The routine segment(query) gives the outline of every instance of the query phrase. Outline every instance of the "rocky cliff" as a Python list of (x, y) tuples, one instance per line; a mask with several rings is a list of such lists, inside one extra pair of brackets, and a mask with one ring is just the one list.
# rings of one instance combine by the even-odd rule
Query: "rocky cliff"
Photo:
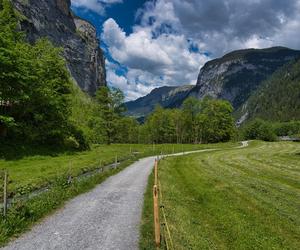
[(92, 95), (101, 85), (106, 85), (105, 62), (102, 50), (99, 47), (99, 42), (96, 36), (96, 30), (90, 23), (75, 16), (70, 9), (70, 0), (14, 0), (13, 3), (16, 9), (25, 17), (20, 24), (22, 30), (26, 32), (29, 41), (33, 42), (40, 38), (45, 37), (49, 38), (55, 46), (63, 47), (64, 51), (64, 56), (67, 62), (68, 68), (72, 76), (82, 90)]
[(282, 47), (272, 47), (274, 48), (262, 49), (252, 49), (240, 50), (229, 53), (220, 58), (207, 62), (201, 69), (198, 78), (197, 83), (192, 95), (201, 98), (208, 95), (216, 98), (225, 99), (231, 102), (237, 110), (261, 84), (265, 80), (273, 74), (278, 69), (290, 61), (300, 56), (300, 51), (298, 51)]

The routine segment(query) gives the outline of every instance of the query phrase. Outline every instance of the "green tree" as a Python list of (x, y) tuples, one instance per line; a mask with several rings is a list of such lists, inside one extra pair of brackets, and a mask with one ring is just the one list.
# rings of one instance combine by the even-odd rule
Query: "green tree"
[(98, 89), (96, 93), (96, 100), (99, 106), (99, 112), (102, 115), (104, 122), (105, 140), (107, 144), (111, 144), (112, 140), (113, 130), (114, 132), (114, 126), (115, 114), (114, 114), (112, 106), (113, 106), (112, 99), (110, 93), (110, 91), (108, 87), (103, 86)]
[(24, 34), (18, 31), (17, 23), (21, 19), (8, 0), (1, 1), (0, 22), (0, 111), (0, 115), (15, 122), (15, 126), (8, 126), (1, 120), (1, 126), (6, 126), (11, 129), (8, 134), (11, 137), (18, 137), (32, 142), (48, 144), (53, 143), (61, 143), (65, 140), (63, 139), (75, 134), (79, 140), (84, 141), (79, 131), (70, 123), (70, 103), (69, 96), (72, 83), (67, 70), (65, 61), (61, 55), (62, 50), (53, 46), (48, 40), (43, 39), (32, 45), (26, 42)]
[(184, 118), (183, 111), (179, 109), (175, 109), (171, 110), (171, 118), (173, 122), (175, 127), (175, 131), (176, 143), (182, 143), (184, 138), (183, 139), (184, 133)]
[(138, 143), (138, 136), (137, 136), (139, 132), (139, 125), (137, 121), (133, 118), (129, 117), (120, 117), (120, 118), (116, 120), (116, 131), (115, 142), (124, 143)]
[(183, 104), (182, 109), (164, 109), (158, 105), (148, 118), (140, 130), (140, 138), (143, 138), (143, 142), (160, 143), (177, 143), (181, 142), (190, 143), (202, 143), (226, 141), (230, 140), (234, 134), (235, 130), (234, 121), (232, 115), (233, 108), (227, 101), (217, 100), (206, 98), (203, 100), (199, 100), (195, 98), (188, 98)]
[(232, 116), (233, 108), (231, 104), (227, 101), (212, 99), (208, 98), (204, 98), (200, 103), (200, 112), (197, 117), (199, 133), (201, 142), (206, 142), (204, 143), (212, 142), (216, 142), (227, 141), (231, 139), (234, 134), (235, 130), (234, 125), (234, 120)]
[(248, 123), (243, 129), (244, 137), (247, 139), (258, 139), (266, 141), (274, 141), (277, 139), (274, 129), (270, 123), (258, 118)]
[(111, 107), (114, 113), (120, 116), (122, 116), (123, 112), (127, 111), (126, 110), (124, 103), (124, 101), (125, 97), (123, 92), (118, 88), (113, 87), (109, 90), (109, 94), (111, 99)]
[(194, 97), (190, 97), (184, 101), (182, 109), (183, 111), (185, 126), (184, 124), (185, 141), (190, 143), (195, 142), (193, 143), (198, 143), (199, 139), (199, 125), (197, 117), (199, 115), (200, 111), (200, 101)]
[(117, 125), (119, 119), (121, 119), (122, 114), (125, 110), (124, 105), (124, 95), (120, 89), (114, 88), (110, 89), (105, 86), (101, 86), (98, 90), (96, 94), (96, 101), (99, 106), (99, 113), (103, 119), (103, 122), (105, 134), (105, 140), (107, 144), (111, 144), (113, 142), (118, 141), (118, 132)]

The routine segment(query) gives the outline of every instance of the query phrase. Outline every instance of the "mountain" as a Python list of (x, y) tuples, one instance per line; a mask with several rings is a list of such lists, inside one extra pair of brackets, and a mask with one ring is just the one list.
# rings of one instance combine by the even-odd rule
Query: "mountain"
[(138, 117), (144, 117), (153, 111), (156, 105), (160, 105), (165, 108), (170, 107), (176, 107), (180, 106), (183, 100), (187, 97), (194, 86), (190, 85), (185, 85), (178, 87), (170, 86), (166, 86), (153, 89), (149, 94), (134, 101), (130, 101), (125, 103), (127, 110), (127, 115)]
[[(150, 106), (153, 107), (156, 103), (160, 104), (164, 107), (179, 107), (186, 98), (192, 96), (200, 99), (206, 96), (210, 96), (215, 98), (229, 100), (232, 104), (236, 111), (243, 106), (251, 95), (259, 88), (264, 81), (271, 77), (273, 73), (288, 63), (300, 57), (300, 51), (282, 47), (273, 47), (264, 49), (252, 49), (238, 50), (227, 54), (222, 57), (207, 62), (201, 69), (195, 86), (190, 88), (182, 94), (179, 90), (178, 95), (175, 91), (167, 105), (161, 104), (160, 98), (153, 98), (153, 94), (148, 95), (130, 103), (128, 106), (128, 115), (141, 116), (141, 110), (147, 114), (151, 109), (147, 108), (149, 97), (151, 100)], [(157, 89), (154, 91), (158, 92), (161, 90)]]
[(239, 123), (256, 118), (260, 118), (271, 121), (281, 121), (283, 122), (293, 120), (300, 120), (300, 59), (289, 63), (277, 71), (254, 92), (247, 101), (238, 111), (240, 118)]
[(40, 38), (47, 37), (54, 45), (63, 47), (63, 54), (66, 60), (68, 68), (72, 76), (82, 90), (93, 95), (99, 86), (106, 85), (105, 60), (102, 51), (99, 46), (99, 42), (96, 36), (96, 30), (90, 23), (74, 15), (70, 8), (71, 0), (14, 0), (12, 5), (19, 11), (23, 17), (19, 27), (25, 32), (29, 42), (33, 42)]
[(204, 96), (209, 95), (216, 98), (225, 99), (231, 102), (235, 109), (239, 108), (260, 85), (265, 80), (273, 74), (278, 69), (293, 59), (300, 57), (300, 51), (293, 50), (282, 47), (273, 47), (266, 49), (250, 49), (234, 51), (220, 58), (207, 62), (200, 71), (197, 82), (196, 87), (193, 92), (196, 97), (201, 98)]

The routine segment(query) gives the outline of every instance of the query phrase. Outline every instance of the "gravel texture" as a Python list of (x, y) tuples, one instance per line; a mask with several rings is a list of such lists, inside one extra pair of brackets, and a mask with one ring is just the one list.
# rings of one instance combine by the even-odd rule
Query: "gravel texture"
[(104, 182), (89, 192), (78, 196), (66, 204), (64, 208), (58, 210), (55, 214), (50, 216), (38, 225), (33, 227), (31, 231), (25, 234), (4, 248), (12, 250), (32, 250), (57, 249), (61, 250), (68, 249), (76, 250), (89, 249), (138, 249), (138, 243), (139, 227), (142, 210), (143, 200), (143, 195), (147, 184), (147, 180), (153, 166), (155, 157), (148, 157), (138, 161), (117, 174), (109, 178)]

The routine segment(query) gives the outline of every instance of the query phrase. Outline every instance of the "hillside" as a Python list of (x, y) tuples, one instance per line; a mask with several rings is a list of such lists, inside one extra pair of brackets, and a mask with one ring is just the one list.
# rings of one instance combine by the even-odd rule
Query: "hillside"
[(300, 120), (300, 114), (300, 60), (292, 62), (282, 68), (275, 73), (254, 93), (251, 96), (244, 106), (239, 110), (240, 116), (244, 118), (241, 120), (257, 117), (272, 121), (281, 121)]
[(234, 51), (220, 58), (207, 62), (200, 71), (197, 82), (197, 86), (193, 92), (198, 99), (208, 95), (212, 96), (216, 98), (225, 99), (231, 102), (235, 109), (238, 109), (260, 85), (265, 80), (273, 74), (278, 69), (293, 59), (300, 57), (300, 51), (293, 50), (282, 47), (272, 47), (274, 48), (262, 49), (250, 49)]
[(133, 116), (143, 116), (151, 112), (157, 103), (164, 107), (179, 107), (187, 97), (193, 96), (200, 99), (206, 96), (211, 96), (218, 99), (224, 99), (230, 101), (236, 111), (243, 106), (248, 99), (261, 85), (267, 79), (276, 71), (286, 64), (300, 57), (300, 51), (282, 47), (273, 47), (265, 49), (254, 49), (238, 50), (227, 54), (220, 58), (215, 59), (208, 62), (201, 68), (198, 78), (196, 86), (185, 89), (180, 87), (175, 89), (166, 87), (156, 89), (146, 96), (130, 102), (126, 104), (128, 109), (127, 114)]
[(138, 117), (142, 117), (146, 116), (153, 111), (156, 105), (160, 105), (163, 107), (177, 107), (181, 105), (183, 100), (187, 97), (194, 86), (190, 85), (186, 85), (178, 87), (170, 86), (165, 86), (152, 90), (149, 94), (134, 101), (130, 101), (125, 103), (127, 110), (126, 114), (132, 116)]
[(99, 46), (99, 42), (96, 36), (96, 29), (88, 22), (74, 15), (70, 8), (71, 4), (71, 0), (42, 0), (38, 1), (30, 0), (27, 1), (19, 0), (12, 1), (14, 6), (24, 17), (20, 23), (21, 30), (25, 32), (28, 41), (32, 43), (41, 38), (46, 37), (56, 46), (63, 47), (64, 51), (63, 55), (66, 59), (68, 68), (73, 78), (81, 89), (90, 94), (93, 95), (99, 86), (106, 85), (105, 60), (102, 51)]
[(200, 71), (198, 78), (196, 87), (193, 91), (193, 95), (199, 98), (209, 95), (216, 98), (225, 99), (231, 102), (235, 109), (238, 109), (260, 85), (263, 81), (267, 79), (278, 69), (290, 61), (300, 56), (300, 51), (290, 49), (282, 47), (271, 47), (273, 48), (261, 49), (252, 49), (240, 50), (229, 53), (220, 58), (207, 62)]

